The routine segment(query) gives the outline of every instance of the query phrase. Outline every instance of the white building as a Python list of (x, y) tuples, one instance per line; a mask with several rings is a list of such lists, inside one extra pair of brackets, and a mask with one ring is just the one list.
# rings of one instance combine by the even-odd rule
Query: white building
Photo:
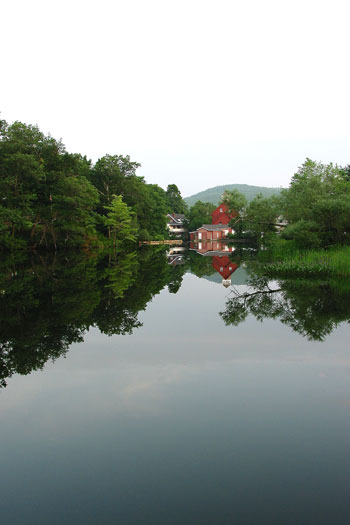
[(167, 214), (167, 226), (169, 233), (175, 236), (181, 237), (183, 233), (185, 233), (186, 229), (184, 225), (185, 215), (183, 214), (177, 214), (173, 213), (171, 214)]

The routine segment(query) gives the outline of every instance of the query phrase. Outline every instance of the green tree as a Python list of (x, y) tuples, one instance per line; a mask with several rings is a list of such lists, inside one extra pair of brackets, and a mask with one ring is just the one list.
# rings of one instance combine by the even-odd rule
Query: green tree
[(17, 122), (10, 125), (2, 122), (0, 132), (0, 189), (2, 197), (0, 208), (0, 216), (2, 223), (0, 230), (0, 244), (15, 247), (21, 243), (36, 247), (41, 246), (52, 247), (81, 244), (87, 236), (95, 233), (95, 218), (93, 210), (97, 202), (97, 192), (85, 177), (89, 172), (90, 166), (86, 158), (66, 152), (62, 143), (42, 133), (37, 126), (30, 126)]
[(94, 210), (98, 201), (98, 193), (96, 189), (85, 177), (81, 176), (75, 177), (63, 177), (57, 185), (55, 193), (52, 197), (51, 216), (52, 217), (50, 227), (52, 231), (52, 237), (56, 248), (58, 244), (70, 246), (75, 246), (83, 243), (96, 234), (96, 216)]
[(90, 180), (98, 190), (100, 195), (101, 209), (101, 213), (103, 213), (103, 207), (110, 205), (114, 195), (125, 195), (124, 187), (125, 181), (130, 178), (135, 177), (141, 181), (144, 179), (136, 176), (136, 171), (140, 164), (136, 162), (132, 162), (129, 156), (115, 155), (106, 155), (97, 161), (90, 174)]
[(171, 184), (167, 186), (166, 194), (169, 208), (168, 212), (172, 213), (185, 214), (187, 211), (187, 206), (184, 200), (181, 195), (181, 193), (176, 184)]
[(281, 209), (280, 201), (279, 197), (274, 196), (265, 198), (260, 194), (247, 204), (241, 223), (241, 227), (245, 234), (258, 242), (262, 237), (266, 239), (266, 234), (274, 233), (276, 230), (276, 226)]
[[(139, 237), (143, 240), (151, 240), (164, 239), (166, 236), (166, 215), (168, 210), (165, 190), (154, 184), (147, 184), (143, 183), (133, 195), (133, 199), (130, 199), (132, 209), (135, 211), (137, 217), (139, 228)], [(137, 194), (137, 199), (134, 198)]]
[(117, 241), (136, 241), (137, 227), (135, 221), (135, 215), (123, 201), (122, 197), (120, 196), (113, 196), (110, 206), (103, 207), (107, 210), (107, 216), (103, 218), (104, 225), (107, 227), (108, 237), (112, 242), (114, 249), (117, 245)]
[(121, 195), (123, 200), (134, 213), (138, 225), (139, 235), (140, 239), (164, 238), (166, 234), (166, 215), (169, 210), (168, 203), (168, 198), (166, 192), (158, 186), (153, 184), (146, 184), (144, 178), (136, 175), (136, 171), (140, 164), (135, 162), (131, 162), (130, 157), (106, 155), (97, 161), (91, 172), (90, 179), (98, 190), (100, 197), (100, 204), (97, 210), (102, 217), (106, 215), (106, 206), (110, 205), (113, 195)]
[(197, 201), (190, 209), (188, 215), (188, 227), (189, 231), (193, 231), (200, 227), (203, 224), (211, 224), (212, 220), (212, 212), (215, 210), (216, 206), (208, 202)]
[(239, 217), (247, 206), (247, 200), (245, 196), (237, 190), (235, 189), (231, 191), (227, 190), (223, 193), (221, 201), (222, 203), (227, 205), (230, 213), (236, 213)]
[(230, 214), (235, 215), (229, 223), (235, 232), (235, 237), (239, 238), (243, 237), (242, 218), (244, 214), (247, 204), (247, 200), (245, 196), (237, 190), (235, 189), (233, 190), (226, 190), (223, 194), (221, 199), (221, 203), (225, 204), (228, 208)]
[(340, 169), (340, 173), (342, 177), (343, 177), (345, 181), (350, 182), (350, 164), (348, 164), (348, 165), (341, 168)]
[(113, 226), (113, 237), (128, 238), (130, 233), (119, 231), (116, 224), (112, 225), (113, 201), (115, 195), (119, 195), (132, 214), (132, 238), (138, 229), (140, 239), (162, 239), (167, 236), (166, 215), (170, 210), (180, 213), (184, 211), (186, 206), (176, 185), (169, 185), (167, 192), (155, 184), (147, 184), (144, 179), (136, 174), (139, 163), (131, 161), (129, 156), (115, 155), (107, 155), (98, 160), (94, 166), (87, 158), (77, 154), (68, 153), (61, 141), (57, 141), (53, 137), (44, 135), (37, 126), (31, 126), (18, 122), (8, 125), (4, 120), (0, 122), (0, 247), (13, 249), (29, 247), (57, 249), (61, 247), (100, 244), (101, 235), (111, 234)]
[[(301, 247), (326, 245), (345, 242), (350, 231), (350, 183), (344, 173), (344, 169), (332, 164), (326, 165), (307, 159), (293, 177), (289, 188), (282, 191), (283, 214), (290, 224), (283, 234), (286, 238), (294, 238)], [(311, 241), (308, 243), (308, 236)]]

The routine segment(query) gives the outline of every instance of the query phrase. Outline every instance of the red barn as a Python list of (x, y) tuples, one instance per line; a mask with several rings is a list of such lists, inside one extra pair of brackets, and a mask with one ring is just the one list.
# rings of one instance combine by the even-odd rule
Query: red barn
[(203, 241), (207, 241), (220, 240), (225, 239), (228, 234), (233, 232), (232, 228), (226, 225), (214, 224), (204, 224), (194, 232), (190, 232), (190, 236), (191, 240), (200, 242)]
[(226, 253), (231, 253), (234, 251), (234, 247), (219, 241), (208, 241), (206, 242), (190, 243), (190, 249), (195, 251), (202, 256), (212, 256), (212, 267), (222, 276), (222, 284), (226, 287), (231, 286), (231, 275), (235, 272), (238, 267), (238, 265), (232, 261)]
[(204, 224), (195, 231), (190, 232), (190, 241), (200, 242), (204, 241), (204, 242), (216, 240), (222, 240), (226, 238), (228, 234), (233, 234), (234, 230), (228, 225), (232, 218), (237, 216), (237, 212), (229, 213), (228, 205), (224, 204), (220, 204), (212, 213), (212, 224)]
[(228, 206), (225, 204), (220, 204), (212, 213), (212, 224), (219, 225), (227, 225), (237, 214), (236, 212), (230, 213), (229, 212)]

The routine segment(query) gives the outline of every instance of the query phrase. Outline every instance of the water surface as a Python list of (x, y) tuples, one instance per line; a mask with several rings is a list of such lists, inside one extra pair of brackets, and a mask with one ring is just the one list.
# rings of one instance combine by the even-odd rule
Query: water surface
[[(256, 523), (349, 523), (350, 515), (348, 499), (350, 418), (350, 365), (349, 346), (350, 290), (345, 283), (285, 281), (270, 282), (255, 275), (250, 257), (238, 250), (231, 254), (200, 254), (192, 250), (173, 254), (157, 248), (112, 258), (92, 258), (75, 255), (2, 261), (0, 293), (1, 375), (3, 387), (0, 392), (1, 450), (1, 513), (4, 523), (42, 524), (47, 523), (207, 524)], [(225, 268), (235, 268), (228, 277)]]

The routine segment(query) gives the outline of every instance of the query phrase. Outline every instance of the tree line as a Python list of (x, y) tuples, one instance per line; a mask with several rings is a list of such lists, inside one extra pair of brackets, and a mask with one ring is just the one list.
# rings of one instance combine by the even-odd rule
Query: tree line
[[(10, 124), (1, 119), (0, 124), (0, 248), (42, 248), (115, 246), (120, 242), (134, 242), (138, 240), (160, 240), (168, 237), (166, 213), (182, 213), (186, 215), (188, 230), (193, 231), (203, 224), (212, 222), (211, 214), (215, 207), (212, 203), (198, 201), (189, 210), (176, 184), (169, 184), (166, 190), (155, 184), (148, 184), (137, 172), (140, 164), (123, 155), (105, 155), (94, 163), (82, 155), (67, 152), (62, 142), (42, 133), (38, 127), (17, 122)], [(347, 243), (350, 231), (350, 165), (343, 167), (331, 164), (323, 164), (307, 159), (292, 178), (289, 188), (281, 190), (280, 195), (266, 198), (259, 194), (249, 202), (237, 190), (224, 192), (221, 200), (236, 214), (231, 224), (235, 231), (234, 238), (247, 238), (257, 242), (271, 238), (283, 227), (282, 237), (294, 240), (298, 247), (318, 247)]]
[[(235, 216), (230, 224), (235, 231), (234, 237), (240, 239), (250, 239), (255, 242), (265, 242), (276, 237), (276, 233), (281, 233), (281, 237), (295, 242), (296, 246), (300, 248), (320, 248), (325, 246), (338, 244), (342, 245), (349, 242), (350, 232), (350, 165), (343, 167), (331, 164), (324, 164), (307, 159), (294, 175), (288, 188), (282, 189), (280, 195), (265, 198), (260, 194), (248, 203), (244, 195), (235, 190), (224, 192), (221, 202), (226, 204), (231, 212), (235, 212)], [(197, 202), (189, 211), (193, 229), (199, 227), (201, 222), (211, 222), (211, 213), (214, 207), (209, 203)]]
[(67, 152), (62, 142), (42, 133), (38, 127), (17, 122), (9, 124), (4, 120), (0, 122), (0, 248), (53, 248), (116, 244), (121, 241), (160, 239), (167, 237), (166, 216), (168, 212), (183, 213), (187, 208), (176, 185), (171, 183), (165, 190), (155, 184), (149, 184), (136, 173), (140, 164), (123, 155), (106, 155), (94, 163), (83, 155)]

